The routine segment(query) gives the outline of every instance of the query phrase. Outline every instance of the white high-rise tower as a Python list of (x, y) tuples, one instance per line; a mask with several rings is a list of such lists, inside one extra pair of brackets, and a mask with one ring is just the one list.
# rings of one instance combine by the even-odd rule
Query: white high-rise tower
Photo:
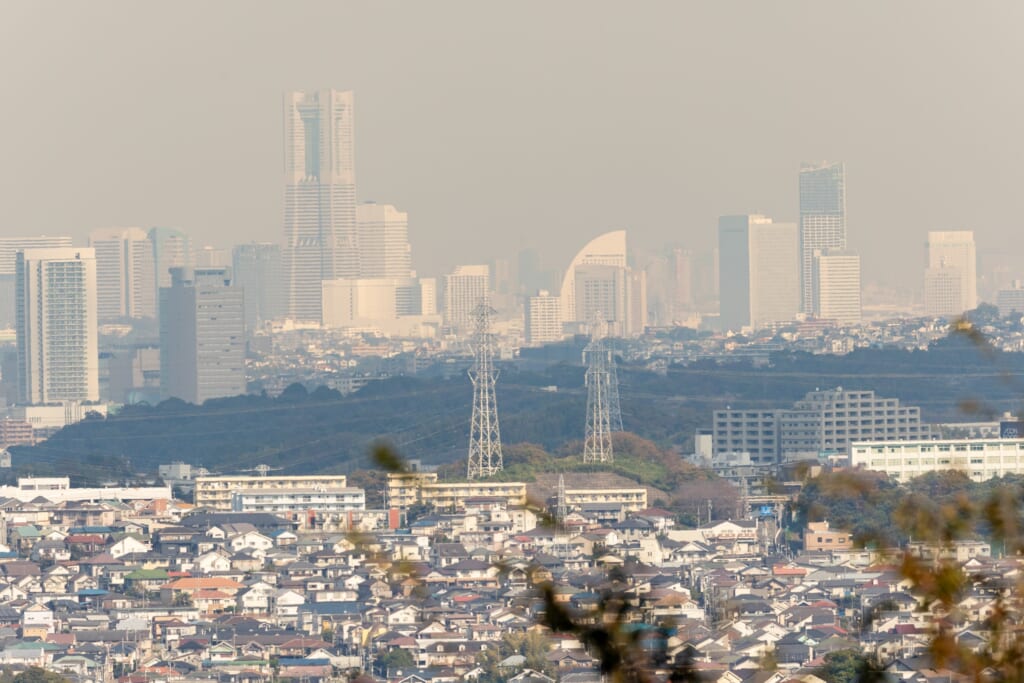
[(759, 215), (720, 216), (719, 223), (720, 276), (721, 324), (723, 329), (737, 331), (745, 327), (760, 328), (793, 320), (798, 312), (800, 299), (798, 227), (791, 223), (774, 223), (771, 218)]
[(321, 90), (306, 92), (289, 92), (284, 96), (285, 181), (283, 265), (285, 274), (289, 315), (297, 319), (319, 321), (322, 315), (321, 294), (323, 280), (359, 277), (359, 258), (356, 224), (356, 202), (354, 152), (354, 107), (352, 91)]
[(97, 303), (99, 320), (114, 320), (124, 318), (153, 318), (156, 314), (156, 277), (153, 246), (145, 230), (136, 227), (99, 229), (92, 231), (89, 237), (89, 246), (95, 250), (97, 277)]
[(444, 321), (446, 326), (456, 331), (465, 332), (476, 324), (475, 311), (480, 304), (489, 298), (490, 271), (488, 265), (459, 265), (451, 273), (444, 276)]
[[(926, 274), (926, 283), (959, 279), (959, 301), (949, 300), (943, 305), (928, 305), (929, 312), (938, 315), (955, 315), (976, 308), (978, 303), (977, 298), (976, 252), (973, 231), (930, 231), (928, 235), (927, 248), (928, 262)], [(932, 287), (934, 291), (943, 287)], [(949, 292), (949, 286), (944, 289)], [(935, 300), (942, 297), (932, 297)]]
[(813, 313), (814, 292), (813, 288), (814, 256), (816, 251), (835, 250), (845, 250), (847, 241), (845, 182), (845, 168), (843, 163), (823, 163), (819, 164), (803, 164), (799, 174), (799, 202), (800, 218), (799, 231), (801, 298), (801, 310), (806, 313)]
[(25, 404), (34, 405), (68, 401), (90, 402), (99, 400), (98, 372), (99, 368), (96, 285), (96, 266), (94, 250), (90, 248), (60, 247), (53, 248), (27, 249), (18, 253), (16, 264), (16, 321), (19, 398)]
[(412, 271), (411, 250), (408, 238), (408, 214), (386, 204), (365, 203), (358, 205), (356, 216), (357, 220), (361, 278), (409, 278)]

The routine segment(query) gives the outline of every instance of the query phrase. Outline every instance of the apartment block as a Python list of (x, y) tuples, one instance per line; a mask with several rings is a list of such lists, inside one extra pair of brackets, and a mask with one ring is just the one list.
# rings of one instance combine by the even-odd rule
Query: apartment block
[(714, 412), (714, 456), (737, 452), (750, 454), (751, 463), (756, 466), (770, 466), (790, 458), (815, 457), (821, 452), (848, 453), (851, 442), (860, 440), (889, 441), (929, 438), (930, 428), (921, 422), (920, 407), (900, 405), (899, 399), (876, 397), (873, 391), (837, 389), (811, 391), (789, 409), (753, 410), (720, 410)]
[(981, 440), (965, 439), (919, 440), (897, 442), (867, 441), (853, 443), (851, 450), (851, 462), (853, 466), (886, 473), (897, 480), (904, 482), (930, 472), (955, 470), (964, 472), (972, 480), (978, 482), (1007, 475), (1018, 475), (1024, 473), (1024, 439), (987, 439)]
[(273, 476), (272, 476), (235, 475), (209, 476), (195, 478), (195, 506), (214, 510), (232, 511), (232, 494), (237, 491), (245, 491), (249, 492), (265, 490), (274, 491), (293, 491), (297, 489), (318, 489), (333, 490), (346, 488), (347, 480), (344, 475)]

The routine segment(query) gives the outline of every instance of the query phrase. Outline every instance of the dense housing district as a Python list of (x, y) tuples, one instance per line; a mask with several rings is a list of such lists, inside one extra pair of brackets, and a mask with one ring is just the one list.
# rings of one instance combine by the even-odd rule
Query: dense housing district
[[(603, 598), (614, 588), (632, 605), (626, 615), (652, 675), (664, 678), (684, 660), (701, 680), (729, 683), (822, 680), (821, 667), (830, 653), (855, 651), (878, 659), (893, 680), (950, 680), (951, 672), (936, 670), (926, 651), (935, 619), (947, 616), (933, 606), (925, 610), (912, 585), (880, 550), (856, 548), (851, 534), (824, 521), (810, 523), (791, 539), (784, 532), (791, 494), (750, 496), (734, 519), (715, 518), (684, 529), (672, 514), (650, 505), (647, 488), (610, 473), (567, 473), (539, 483), (495, 481), (441, 482), (432, 471), (388, 474), (382, 509), (367, 509), (365, 492), (338, 475), (278, 476), (264, 474), (190, 477), (195, 503), (174, 499), (171, 488), (77, 489), (65, 478), (24, 478), (0, 491), (0, 666), (12, 672), (41, 666), (76, 681), (349, 680), (413, 683), (472, 681), (603, 683), (598, 660), (578, 637), (542, 627), (546, 594), (581, 623), (601, 623)], [(921, 558), (944, 556), (976, 577), (1015, 577), (1022, 569), (1018, 558), (995, 558), (989, 543), (971, 539), (940, 549), (918, 542), (907, 547)], [(979, 578), (957, 605), (956, 642), (971, 648), (984, 648), (997, 598)], [(908, 462), (913, 445), (853, 445), (854, 456)], [(993, 440), (1001, 445), (970, 453), (1005, 453), (1011, 440)], [(164, 474), (191, 475), (186, 465), (164, 467)]]

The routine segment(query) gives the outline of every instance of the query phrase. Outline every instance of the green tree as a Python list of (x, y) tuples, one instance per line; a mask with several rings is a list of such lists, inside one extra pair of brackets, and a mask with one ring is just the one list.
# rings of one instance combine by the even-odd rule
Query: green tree
[(68, 679), (54, 672), (48, 671), (40, 667), (33, 666), (14, 676), (13, 683), (68, 683)]
[(824, 658), (824, 665), (814, 673), (828, 683), (866, 683), (873, 680), (880, 680), (876, 670), (862, 654), (853, 650), (841, 650), (826, 654)]
[(390, 675), (397, 671), (408, 672), (416, 667), (416, 662), (412, 654), (407, 650), (403, 648), (395, 647), (378, 656), (375, 661), (375, 669), (379, 670), (382, 675)]

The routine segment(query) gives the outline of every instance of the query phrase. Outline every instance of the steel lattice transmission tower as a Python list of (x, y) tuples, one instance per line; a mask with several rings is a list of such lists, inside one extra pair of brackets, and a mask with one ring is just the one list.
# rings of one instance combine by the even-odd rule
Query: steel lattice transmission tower
[(467, 468), (467, 478), (472, 479), (490, 476), (503, 469), (503, 461), (495, 389), (498, 374), (493, 365), (494, 339), (491, 330), (491, 316), (496, 312), (484, 300), (473, 310), (474, 330), (472, 345), (474, 364), (469, 374), (474, 389), (473, 406)]
[(592, 326), (591, 341), (584, 350), (587, 366), (585, 381), (587, 388), (587, 417), (583, 459), (584, 463), (595, 462), (610, 462), (614, 459), (611, 436), (609, 358), (608, 348), (604, 340), (604, 322), (596, 319)]

